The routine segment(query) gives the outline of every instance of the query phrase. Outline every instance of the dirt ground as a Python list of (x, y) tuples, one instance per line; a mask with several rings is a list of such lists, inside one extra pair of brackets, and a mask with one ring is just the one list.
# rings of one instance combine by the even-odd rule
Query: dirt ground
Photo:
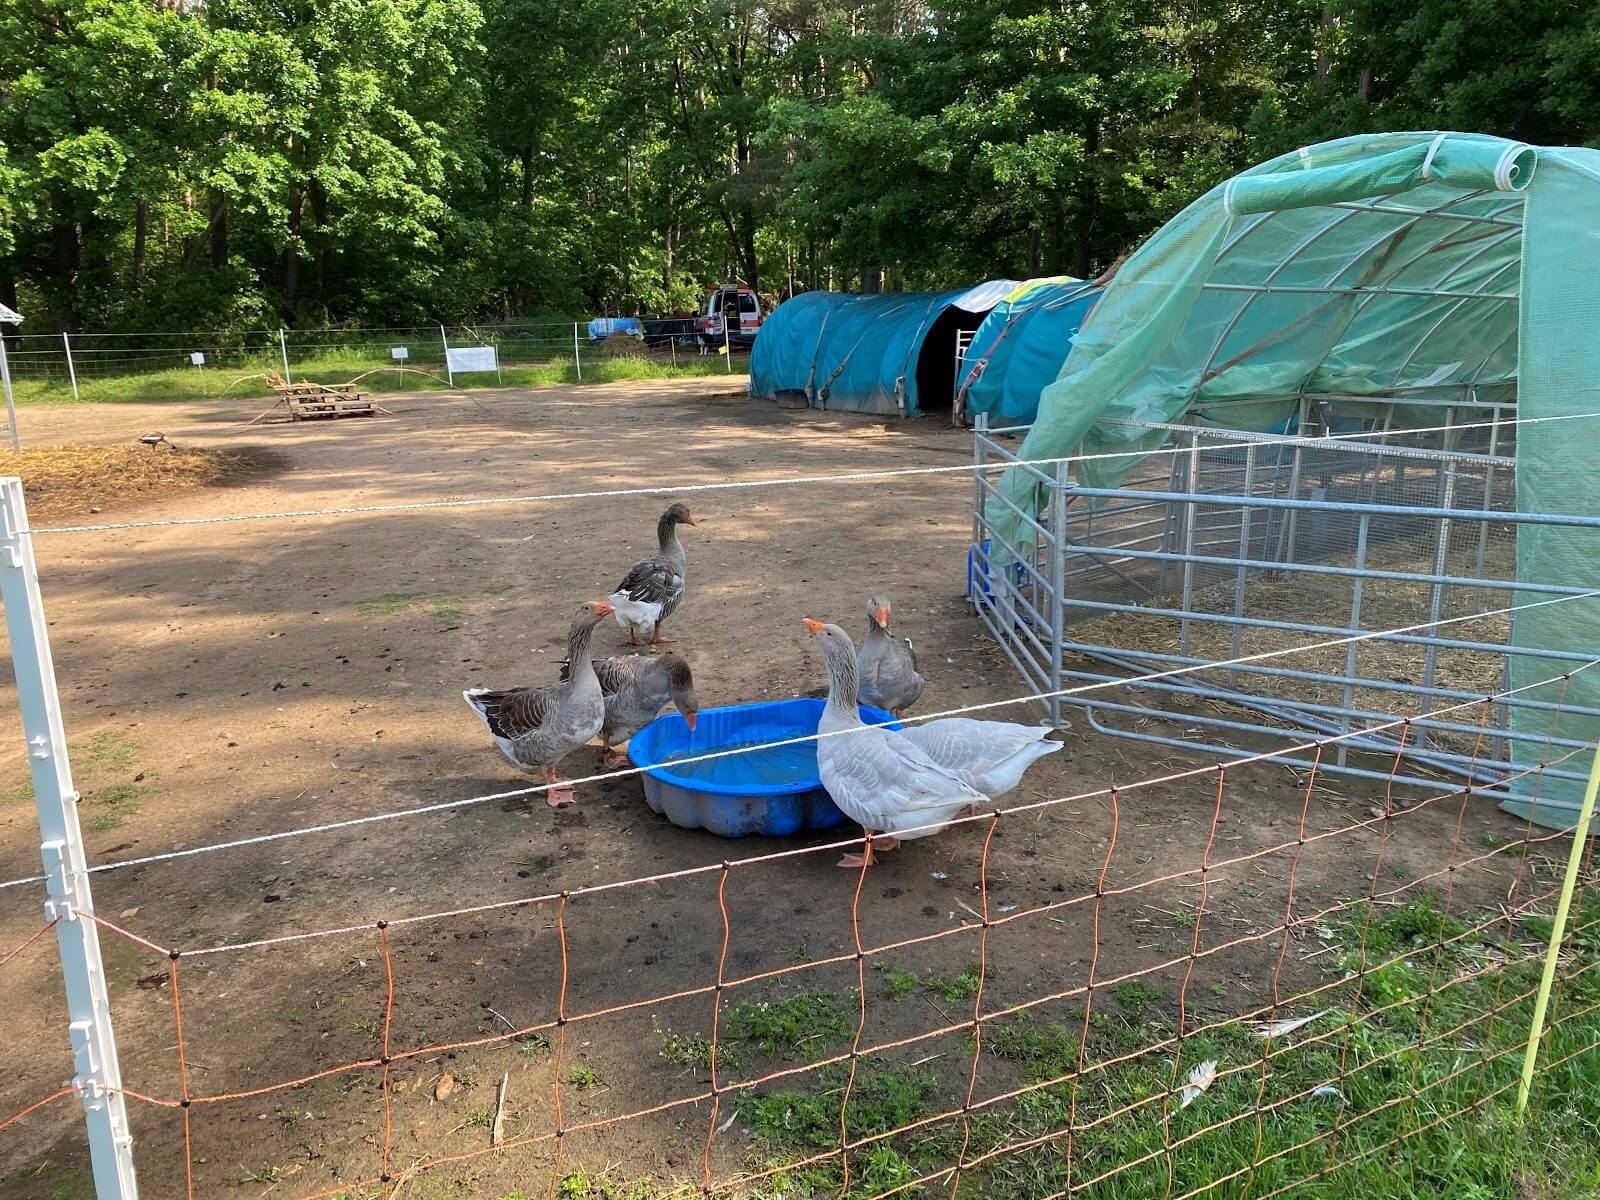
[[(644, 496), (37, 536), (41, 575), (92, 862), (101, 863), (523, 787), (460, 699), (463, 686), (552, 682), (574, 607), (605, 594), (651, 545), (662, 498)], [(503, 800), (95, 875), (97, 911), (160, 946), (227, 950), (180, 960), (184, 1046), (194, 1095), (260, 1088), (380, 1053), (386, 979), (376, 922), (553, 892), (791, 848), (805, 840), (725, 842), (651, 815), (634, 775), (578, 787), (578, 807), (553, 813), (537, 798)], [(943, 424), (780, 409), (743, 397), (739, 379), (383, 398), (393, 417), (244, 428), (259, 403), (28, 408), (20, 416), (28, 442), (120, 443), (157, 428), (179, 445), (238, 451), (264, 467), (247, 480), (92, 519), (176, 518), (487, 496), (634, 488), (963, 462), (969, 438)], [(1025, 690), (962, 599), (971, 481), (956, 472), (883, 481), (722, 491), (687, 497), (701, 526), (685, 531), (691, 586), (672, 632), (708, 705), (804, 694), (824, 681), (801, 616), (862, 627), (867, 594), (885, 590), (930, 679), (921, 712), (1004, 699)], [(564, 1050), (508, 1041), (409, 1058), (392, 1068), (393, 1168), (485, 1147), (496, 1082), (507, 1072), (509, 1137), (551, 1129), (551, 1083), (559, 1072), (568, 1127), (702, 1092), (707, 1073), (663, 1060), (654, 1028), (709, 1033), (713, 997), (704, 993), (564, 1026)], [(556, 1017), (562, 970), (554, 902), (405, 925), (389, 932), (394, 974), (391, 1051), (494, 1036)], [(192, 1110), (194, 1196), (304, 1196), (377, 1172), (385, 1120), (379, 1072), (369, 1068)], [(576, 898), (565, 909), (569, 1015), (715, 982), (724, 930), (715, 872)], [(1108, 888), (1192, 867), (1294, 840), (1305, 785), (1284, 767), (1232, 771), (1214, 831), (1215, 776), (1123, 792)], [(981, 823), (907, 845), (870, 872), (859, 905), (863, 945), (961, 931), (887, 956), (913, 972), (954, 976), (977, 959)], [(850, 906), (857, 880), (827, 852), (730, 870), (727, 979), (853, 952)], [(1197, 963), (1184, 998), (1190, 1022), (1267, 1003), (1292, 853), (1286, 849), (1209, 873), (1200, 946), (1263, 935)], [(1091, 892), (1112, 831), (1109, 801), (1095, 797), (1001, 820), (985, 868), (991, 913), (1021, 911)], [(47, 935), (1, 968), (0, 1118), (63, 1085), (72, 1075), (53, 943)], [(159, 1099), (181, 1094), (167, 961), (113, 933), (102, 934), (126, 1087)], [(984, 1008), (1017, 1004), (1082, 984), (1093, 948), (1090, 904), (1075, 904), (989, 930)], [(711, 1106), (703, 1101), (566, 1137), (563, 1162), (698, 1182)], [(1101, 982), (1189, 952), (1198, 875), (1104, 901), (1096, 977)], [(80, 1195), (84, 1159), (81, 1114), (69, 1099), (0, 1132), (0, 1179), (8, 1196)], [(1013, 802), (1064, 796), (1210, 762), (1089, 734), (1080, 719), (1060, 752), (1033, 768)], [(0, 879), (32, 875), (40, 857), (9, 670), (0, 726)], [(544, 1194), (551, 1150), (543, 1143), (417, 1176), (413, 1196)], [(1366, 831), (1307, 845), (1294, 878), (1298, 913), (1365, 893), (1379, 838)], [(1385, 888), (1439, 869), (1458, 835), (1455, 800), (1398, 819), (1383, 858)], [(185, 1195), (180, 1111), (130, 1101), (143, 1196)], [(961, 1021), (971, 1003), (883, 997), (870, 969), (863, 1047)], [(1312, 791), (1307, 828), (1328, 830), (1366, 817), (1380, 791), (1343, 780)], [(724, 1002), (856, 985), (854, 961), (728, 989)], [(889, 1059), (932, 1061), (958, 1104), (971, 1054), (963, 1032), (896, 1048)], [(1505, 895), (1515, 864), (1494, 859), (1454, 878), (1455, 910), (1489, 909)], [(0, 890), (0, 954), (40, 927), (37, 884)], [(1486, 798), (1470, 800), (1459, 837), (1463, 857), (1520, 830)], [(1308, 928), (1287, 951), (1283, 991), (1323, 981), (1331, 957)], [(710, 1163), (723, 1179), (762, 1157), (739, 1120), (716, 1135)], [(1146, 978), (1172, 1012), (1186, 973), (1182, 962)], [(1014, 1086), (1001, 1064), (983, 1060), (977, 1098)], [(347, 925), (353, 932), (259, 948), (243, 942)], [(567, 760), (572, 775), (599, 771), (596, 746)], [(434, 1079), (449, 1071), (457, 1093), (434, 1103)], [(609, 653), (623, 636), (608, 622), (596, 645)], [(1039, 1007), (1047, 1019), (1079, 1011), (1064, 1000)], [(1034, 720), (1039, 710), (1022, 705), (992, 715)]]

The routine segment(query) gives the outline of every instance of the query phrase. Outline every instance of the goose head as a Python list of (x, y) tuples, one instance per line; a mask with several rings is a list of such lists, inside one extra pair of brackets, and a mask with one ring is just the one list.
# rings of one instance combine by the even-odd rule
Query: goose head
[(888, 630), (890, 620), (891, 606), (889, 599), (881, 593), (874, 593), (868, 601), (867, 608), (870, 622), (879, 629)]
[(660, 661), (667, 668), (669, 689), (673, 703), (692, 732), (695, 728), (700, 706), (689, 665), (685, 660), (676, 655), (664, 655)]

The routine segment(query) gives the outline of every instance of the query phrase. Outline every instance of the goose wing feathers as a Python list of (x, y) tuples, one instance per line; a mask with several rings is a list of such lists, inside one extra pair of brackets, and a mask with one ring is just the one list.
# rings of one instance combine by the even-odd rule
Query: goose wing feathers
[(560, 688), (552, 686), (501, 690), (476, 690), (466, 693), (468, 701), (480, 714), (494, 736), (515, 741), (548, 725), (559, 708)]
[(968, 805), (982, 803), (985, 797), (939, 766), (914, 745), (893, 732), (871, 727), (825, 740), (819, 746), (819, 759), (824, 784), (841, 809), (868, 828), (888, 833), (942, 824)]
[(637, 563), (625, 576), (614, 594), (623, 595), (635, 603), (668, 606), (683, 591), (684, 579), (682, 572), (672, 563), (660, 556)]

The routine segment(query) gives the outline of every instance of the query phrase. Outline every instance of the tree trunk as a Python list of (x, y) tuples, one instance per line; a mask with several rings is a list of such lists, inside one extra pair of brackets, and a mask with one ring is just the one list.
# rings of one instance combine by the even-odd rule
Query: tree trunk
[(1037, 277), (1041, 274), (1042, 251), (1042, 239), (1040, 229), (1036, 226), (1029, 230), (1029, 245), (1027, 270), (1029, 277)]
[(861, 293), (866, 294), (878, 294), (882, 291), (883, 269), (880, 265), (871, 267), (863, 267), (861, 274)]
[(328, 261), (330, 253), (328, 230), (328, 207), (326, 194), (319, 184), (313, 183), (311, 190), (312, 209), (315, 223), (317, 248), (314, 263), (315, 285), (318, 303), (325, 305), (327, 292)]
[(1325, 85), (1332, 69), (1332, 57), (1329, 47), (1331, 32), (1337, 23), (1334, 5), (1331, 0), (1325, 0), (1319, 23), (1319, 33), (1315, 75), (1319, 85)]
[(520, 157), (521, 171), (521, 204), (524, 209), (531, 209), (533, 196), (533, 181), (532, 172), (533, 168), (534, 148), (531, 142), (523, 146)]
[(296, 187), (291, 196), (288, 218), (288, 227), (291, 241), (285, 249), (283, 269), (283, 283), (284, 305), (291, 315), (296, 304), (300, 277), (300, 235), (304, 204), (304, 192)]
[(220, 271), (227, 267), (228, 258), (227, 204), (226, 197), (220, 194), (214, 194), (211, 201), (211, 257), (213, 270)]
[(1091, 123), (1085, 133), (1084, 148), (1085, 169), (1077, 188), (1078, 218), (1074, 232), (1075, 248), (1073, 274), (1081, 278), (1090, 277), (1092, 262), (1092, 236), (1098, 205), (1098, 190), (1094, 170), (1100, 142), (1100, 124), (1096, 121)]
[(148, 201), (141, 196), (136, 202), (133, 256), (133, 274), (136, 282), (143, 282), (146, 277), (146, 265), (148, 218)]

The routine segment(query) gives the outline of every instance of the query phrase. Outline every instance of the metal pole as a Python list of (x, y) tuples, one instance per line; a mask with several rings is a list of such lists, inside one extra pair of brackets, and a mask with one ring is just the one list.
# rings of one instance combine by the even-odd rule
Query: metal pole
[(289, 360), (287, 353), (285, 330), (280, 326), (279, 332), (280, 349), (283, 363), (285, 383), (292, 383)]
[(1051, 643), (1049, 689), (1052, 693), (1047, 708), (1049, 719), (1052, 725), (1060, 728), (1063, 684), (1063, 593), (1065, 582), (1065, 556), (1067, 511), (1066, 490), (1070, 482), (1070, 462), (1063, 460), (1055, 464), (1055, 482), (1051, 489), (1050, 526), (1049, 535), (1051, 555), (1049, 613)]
[(1554, 918), (1524, 1058), (1516, 1105), (1519, 1115), (1526, 1110), (1560, 950), (1595, 807), (1597, 791), (1600, 787), (1600, 747), (1597, 746), (1576, 826), (1562, 888)]
[(79, 400), (79, 389), (75, 371), (75, 367), (71, 351), (69, 336), (67, 331), (63, 330), (62, 335), (66, 360), (74, 401)]
[(0, 389), (3, 389), (13, 450), (21, 452), (20, 439), (7, 351), (4, 334), (0, 332)]
[(582, 380), (579, 332), (579, 322), (573, 322), (573, 343), (576, 377), (580, 383)]
[(32, 543), (29, 535), (21, 480), (6, 476), (0, 482), (0, 597), (3, 601), (41, 836), (41, 851), (47, 882), (46, 918), (55, 922), (76, 1068), (73, 1084), (83, 1103), (94, 1180), (99, 1200), (135, 1200), (137, 1193), (129, 1129), (98, 936), (77, 805)]
[(447, 374), (447, 378), (451, 386), (454, 387), (453, 373), (450, 366), (449, 351), (449, 347), (444, 323), (440, 323), (440, 327), (441, 340), (444, 347), (445, 359), (445, 367)]

